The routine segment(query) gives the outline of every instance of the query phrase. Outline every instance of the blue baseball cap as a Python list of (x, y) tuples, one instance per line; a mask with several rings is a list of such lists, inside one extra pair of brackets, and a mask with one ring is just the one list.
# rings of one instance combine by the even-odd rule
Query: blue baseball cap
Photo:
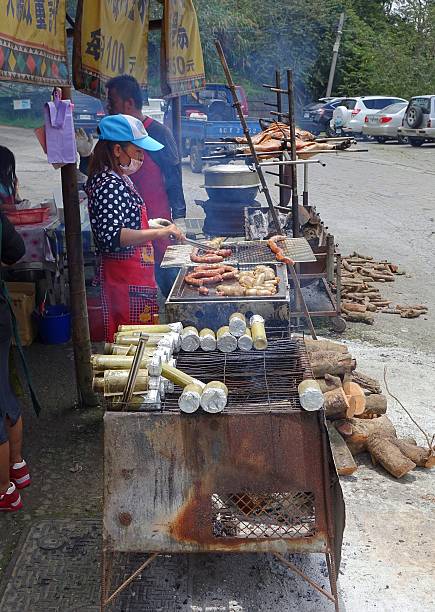
[(129, 142), (147, 151), (158, 151), (164, 148), (162, 144), (149, 136), (143, 125), (142, 121), (130, 115), (118, 114), (106, 116), (99, 122), (99, 139), (117, 142)]

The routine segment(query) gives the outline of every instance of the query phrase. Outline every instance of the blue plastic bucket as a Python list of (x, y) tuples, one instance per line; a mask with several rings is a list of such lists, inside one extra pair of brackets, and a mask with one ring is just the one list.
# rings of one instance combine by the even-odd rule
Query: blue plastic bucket
[(39, 333), (41, 341), (46, 344), (58, 344), (68, 342), (71, 337), (71, 315), (67, 307), (63, 305), (56, 305), (54, 306), (46, 306), (44, 314), (39, 317)]

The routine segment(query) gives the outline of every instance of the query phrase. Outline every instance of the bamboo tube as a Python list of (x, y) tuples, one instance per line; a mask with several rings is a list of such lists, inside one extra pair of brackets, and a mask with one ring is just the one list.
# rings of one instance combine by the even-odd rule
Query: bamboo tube
[(196, 384), (204, 388), (206, 384), (186, 374), (180, 370), (166, 363), (162, 363), (162, 376), (169, 380), (175, 384), (184, 388), (190, 384)]
[(235, 351), (237, 348), (237, 339), (230, 333), (229, 326), (223, 326), (218, 330), (216, 335), (217, 337), (217, 348), (222, 352), (227, 353)]
[(229, 330), (232, 335), (238, 338), (242, 336), (245, 332), (247, 327), (245, 315), (241, 313), (237, 312), (232, 314), (229, 318)]
[(206, 385), (201, 395), (200, 404), (204, 411), (211, 413), (217, 413), (223, 411), (227, 403), (228, 393), (228, 389), (225, 384), (219, 381), (212, 381)]
[(184, 328), (181, 334), (181, 349), (186, 352), (194, 352), (199, 348), (200, 344), (199, 332), (196, 328), (192, 326), (187, 326), (189, 327)]
[(201, 349), (208, 352), (216, 350), (216, 336), (213, 330), (207, 328), (203, 328), (199, 334), (200, 340), (200, 345)]
[(246, 327), (245, 333), (241, 336), (238, 339), (238, 348), (244, 351), (250, 351), (253, 347), (253, 342), (251, 332), (248, 327), (247, 329)]
[[(116, 394), (123, 391), (126, 385), (129, 373), (127, 370), (106, 370), (104, 374), (104, 391), (105, 395), (112, 394)], [(134, 388), (134, 392), (143, 392), (148, 390), (148, 373), (146, 369), (141, 369), (138, 373), (136, 383)]]
[(308, 379), (301, 382), (298, 387), (298, 391), (301, 407), (308, 411), (316, 411), (321, 409), (324, 403), (324, 398), (319, 384), (316, 380), (312, 379)]
[[(128, 345), (133, 344), (138, 345), (139, 341), (141, 337), (140, 335), (126, 335), (122, 334), (115, 334), (114, 340), (116, 344), (121, 345)], [(159, 335), (155, 335), (147, 336), (145, 339), (146, 346), (155, 346), (159, 343), (161, 339), (165, 337), (164, 335)]]
[(178, 401), (178, 404), (181, 411), (189, 414), (194, 412), (199, 409), (200, 404), (200, 400), (203, 389), (200, 385), (194, 384), (188, 384), (184, 389)]
[(104, 377), (94, 376), (93, 379), (92, 384), (92, 388), (95, 393), (104, 393)]
[(118, 332), (130, 332), (130, 331), (147, 333), (149, 334), (160, 333), (164, 334), (173, 331), (181, 331), (182, 327), (182, 323), (169, 323), (171, 324), (151, 325), (120, 325), (118, 328)]
[[(91, 355), (91, 365), (95, 371), (114, 370), (128, 370), (131, 368), (133, 361), (133, 356), (115, 355), (100, 355)], [(141, 367), (146, 368), (150, 360), (150, 356), (146, 355), (142, 361)]]
[(258, 350), (265, 350), (268, 344), (265, 330), (264, 319), (259, 315), (253, 315), (250, 320), (250, 325), (254, 348)]

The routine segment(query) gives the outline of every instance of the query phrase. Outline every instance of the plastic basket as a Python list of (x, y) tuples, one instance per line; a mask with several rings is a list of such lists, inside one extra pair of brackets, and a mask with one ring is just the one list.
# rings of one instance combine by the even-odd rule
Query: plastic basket
[(50, 214), (50, 210), (47, 206), (43, 208), (32, 209), (18, 210), (13, 212), (11, 211), (6, 211), (6, 215), (10, 221), (14, 225), (28, 225), (41, 223), (47, 220)]

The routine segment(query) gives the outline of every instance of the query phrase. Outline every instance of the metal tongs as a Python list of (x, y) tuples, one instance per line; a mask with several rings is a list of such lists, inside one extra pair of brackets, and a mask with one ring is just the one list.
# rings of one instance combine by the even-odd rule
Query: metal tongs
[[(211, 246), (207, 244), (191, 239), (185, 237), (184, 242), (191, 245), (203, 250), (208, 251), (215, 251), (216, 247)], [(148, 222), (150, 228), (154, 229), (171, 225), (171, 221), (163, 218), (158, 218), (154, 219), (150, 219)], [(176, 237), (170, 236), (171, 239), (174, 239)]]

